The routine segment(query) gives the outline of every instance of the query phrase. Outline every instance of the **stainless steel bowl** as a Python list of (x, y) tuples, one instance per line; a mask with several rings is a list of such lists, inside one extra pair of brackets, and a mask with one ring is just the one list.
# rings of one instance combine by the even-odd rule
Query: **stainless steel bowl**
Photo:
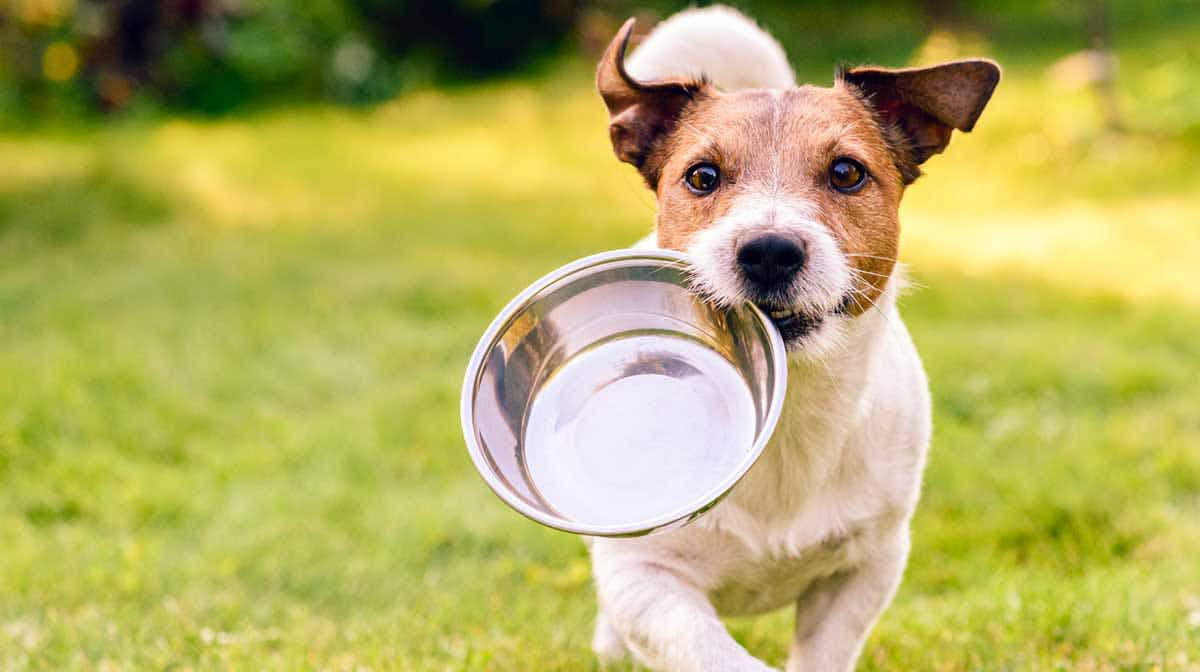
[(668, 251), (619, 250), (581, 259), (543, 277), (510, 302), (488, 328), (474, 352), (466, 372), (461, 409), (465, 437), (472, 460), (488, 485), (510, 506), (535, 521), (560, 530), (595, 536), (641, 535), (689, 522), (718, 502), (748, 470), (761, 453), (778, 420), (786, 386), (785, 347), (776, 329), (753, 303), (726, 311), (705, 303), (687, 289), (687, 257)]

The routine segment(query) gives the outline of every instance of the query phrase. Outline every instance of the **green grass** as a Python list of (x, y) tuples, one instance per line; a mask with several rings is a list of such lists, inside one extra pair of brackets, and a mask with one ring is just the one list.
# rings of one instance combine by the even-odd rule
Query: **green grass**
[[(166, 120), (0, 135), (0, 592), (0, 669), (596, 669), (588, 647), (594, 605), (583, 544), (511, 514), (484, 486), (466, 459), (456, 415), (461, 371), (477, 336), (507, 298), (545, 271), (588, 252), (625, 245), (648, 229), (653, 205), (633, 174), (612, 160), (586, 65), (572, 63), (539, 78), (459, 91), (417, 93), (369, 112), (310, 107), (219, 121)], [(1200, 101), (1157, 80), (1199, 75), (1191, 21), (1122, 52), (1129, 63), (1165, 62), (1180, 72), (1131, 67), (1122, 82), (1131, 117), (1146, 127), (1121, 138), (1100, 130), (1083, 92), (1058, 93), (1034, 57), (995, 48), (1014, 65), (976, 134), (958, 137), (907, 196), (903, 255), (923, 287), (904, 298), (904, 311), (931, 375), (936, 407), (935, 439), (906, 582), (869, 642), (862, 667), (869, 670), (1200, 670), (1200, 222)], [(782, 663), (791, 627), (787, 612), (730, 622), (734, 635), (767, 660)]]

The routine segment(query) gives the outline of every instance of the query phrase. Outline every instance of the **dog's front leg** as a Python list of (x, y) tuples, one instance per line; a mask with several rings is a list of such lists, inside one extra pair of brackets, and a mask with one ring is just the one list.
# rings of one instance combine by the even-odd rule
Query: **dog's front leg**
[(626, 645), (643, 664), (655, 670), (678, 671), (764, 672), (773, 669), (754, 658), (730, 636), (711, 603), (701, 591), (667, 568), (648, 562), (638, 562), (609, 568), (599, 563), (596, 568), (597, 593), (603, 612)]
[(802, 595), (797, 604), (796, 628), (786, 668), (787, 672), (846, 672), (853, 670), (869, 631), (892, 598), (902, 576), (908, 553), (907, 529), (901, 539), (850, 572), (838, 574), (816, 584)]

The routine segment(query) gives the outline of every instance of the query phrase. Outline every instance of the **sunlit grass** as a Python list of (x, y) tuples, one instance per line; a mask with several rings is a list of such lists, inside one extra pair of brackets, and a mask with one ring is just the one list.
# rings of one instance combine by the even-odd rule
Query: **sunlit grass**
[[(214, 121), (169, 120), (56, 130), (0, 138), (0, 598), (0, 666), (40, 668), (594, 669), (587, 647), (593, 610), (585, 553), (577, 539), (540, 528), (504, 508), (473, 473), (461, 444), (456, 408), (462, 366), (481, 329), (506, 299), (539, 274), (581, 254), (625, 245), (649, 229), (654, 205), (634, 173), (613, 160), (586, 64), (570, 63), (541, 78), (446, 92), (422, 91), (372, 110), (348, 111), (317, 106)], [(1200, 169), (1195, 159), (1200, 108), (1161, 71), (1130, 72), (1127, 90), (1155, 92), (1161, 111), (1134, 117), (1148, 127), (1120, 137), (1102, 131), (1085, 92), (1058, 93), (1031, 63), (1017, 62), (975, 134), (958, 135), (906, 197), (902, 255), (923, 287), (905, 298), (905, 311), (934, 383), (937, 430), (908, 579), (868, 645), (865, 669), (1196, 669), (1200, 663), (1200, 351)], [(734, 634), (775, 663), (786, 653), (790, 615), (733, 621)], [(1130, 51), (1131, 63), (1190, 48), (1175, 41)]]

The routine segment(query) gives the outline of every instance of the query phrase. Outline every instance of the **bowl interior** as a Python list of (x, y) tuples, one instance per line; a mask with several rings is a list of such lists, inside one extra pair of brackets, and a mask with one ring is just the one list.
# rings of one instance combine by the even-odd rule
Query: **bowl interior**
[(681, 255), (663, 252), (624, 251), (599, 255), (569, 265), (534, 284), (505, 309), (480, 341), (464, 387), (463, 422), (474, 462), (492, 489), (517, 510), (548, 526), (584, 534), (617, 535), (645, 533), (686, 519), (708, 508), (742, 476), (761, 451), (777, 419), (785, 375), (782, 342), (763, 315), (749, 304), (726, 311), (699, 300), (686, 286), (686, 263)]

